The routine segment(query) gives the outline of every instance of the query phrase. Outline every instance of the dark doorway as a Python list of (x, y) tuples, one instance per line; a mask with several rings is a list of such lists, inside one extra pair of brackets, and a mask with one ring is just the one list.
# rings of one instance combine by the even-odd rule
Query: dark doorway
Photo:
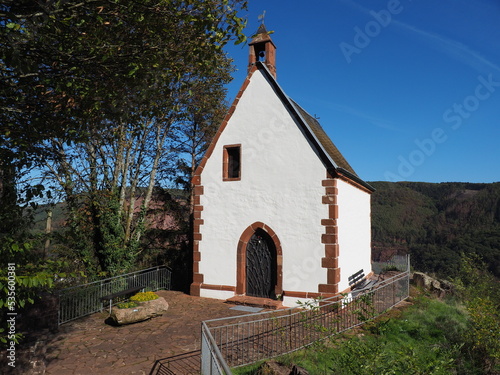
[(246, 294), (249, 296), (276, 299), (275, 291), (277, 272), (276, 249), (274, 243), (269, 235), (263, 229), (257, 229), (248, 243), (246, 249)]

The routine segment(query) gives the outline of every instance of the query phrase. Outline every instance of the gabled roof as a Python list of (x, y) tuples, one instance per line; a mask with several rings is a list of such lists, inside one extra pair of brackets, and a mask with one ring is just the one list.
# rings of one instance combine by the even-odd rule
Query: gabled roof
[(358, 176), (355, 172), (324, 130), (316, 118), (315, 118), (305, 111), (301, 106), (296, 103), (293, 99), (289, 98), (289, 99), (298, 112), (307, 124), (310, 129), (314, 134), (319, 142), (334, 162), (336, 166), (344, 169), (352, 174)]
[(282, 102), (294, 118), (304, 134), (317, 152), (320, 158), (326, 166), (327, 170), (334, 175), (345, 178), (371, 192), (375, 190), (373, 187), (358, 177), (358, 176), (328, 136), (317, 120), (309, 114), (300, 106), (284, 93), (283, 89), (279, 85), (273, 75), (264, 63), (257, 61), (252, 66), (243, 85), (228, 112), (224, 120), (213, 139), (193, 177), (193, 184), (200, 184), (201, 173), (208, 159), (212, 153), (221, 134), (224, 130), (234, 111), (238, 102), (249, 83), (251, 77), (256, 70), (260, 70)]
[(314, 144), (321, 158), (329, 168), (334, 170), (339, 175), (341, 175), (361, 185), (370, 191), (374, 191), (375, 189), (359, 177), (326, 133), (318, 121), (293, 100), (285, 94), (272, 74), (262, 62), (256, 62), (256, 67), (264, 72), (265, 76), (285, 105), (292, 113), (297, 120), (307, 138)]

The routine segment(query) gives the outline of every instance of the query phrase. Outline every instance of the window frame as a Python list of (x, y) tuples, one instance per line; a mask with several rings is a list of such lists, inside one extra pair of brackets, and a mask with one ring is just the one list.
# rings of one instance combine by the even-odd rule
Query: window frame
[[(241, 148), (241, 144), (232, 144), (230, 145), (225, 145), (223, 148), (223, 181), (240, 181), (242, 173), (241, 162), (241, 154), (242, 156)], [(231, 149), (238, 149), (238, 157), (239, 161), (238, 172), (238, 177), (230, 177), (230, 172), (229, 168), (231, 161), (230, 159), (234, 152), (228, 151)]]

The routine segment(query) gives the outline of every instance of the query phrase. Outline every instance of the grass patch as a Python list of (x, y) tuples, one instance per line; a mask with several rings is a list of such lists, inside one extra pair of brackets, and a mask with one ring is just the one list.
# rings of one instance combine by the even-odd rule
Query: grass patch
[[(382, 316), (350, 334), (334, 336), (331, 340), (315, 344), (310, 347), (279, 358), (278, 361), (284, 364), (296, 364), (308, 370), (311, 375), (335, 374), (339, 375), (366, 374), (399, 374), (432, 375), (465, 374), (470, 375), (483, 373), (479, 366), (466, 355), (464, 336), (467, 332), (468, 316), (461, 305), (452, 301), (445, 302), (425, 297), (418, 297), (414, 304), (398, 315), (394, 314)], [(256, 372), (258, 365), (237, 370), (236, 374), (252, 374)]]
[(118, 303), (117, 306), (120, 310), (121, 309), (133, 308), (138, 306), (138, 303), (131, 301), (127, 302)]

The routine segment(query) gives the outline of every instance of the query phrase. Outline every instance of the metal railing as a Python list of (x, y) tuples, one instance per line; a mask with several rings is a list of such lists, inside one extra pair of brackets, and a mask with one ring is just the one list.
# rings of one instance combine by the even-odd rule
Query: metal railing
[(315, 301), (303, 307), (205, 321), (202, 325), (202, 374), (231, 374), (229, 368), (238, 367), (292, 352), (310, 345), (315, 342), (345, 331), (362, 324), (386, 311), (409, 296), (409, 258), (407, 260), (406, 270), (380, 282), (371, 289), (358, 289), (355, 293)]
[(206, 375), (228, 375), (232, 373), (226, 362), (223, 357), (210, 331), (205, 322), (202, 322), (201, 354), (201, 374)]
[(376, 274), (380, 274), (389, 269), (397, 270), (401, 272), (405, 272), (409, 264), (409, 260), (408, 255), (394, 255), (389, 261), (381, 262), (372, 262), (372, 271)]
[(101, 297), (130, 288), (140, 286), (144, 286), (145, 291), (155, 291), (161, 289), (169, 290), (171, 286), (171, 270), (165, 266), (159, 266), (122, 275), (68, 288), (62, 289), (58, 292), (59, 298), (58, 321), (59, 325), (70, 321), (102, 310), (103, 308)]

